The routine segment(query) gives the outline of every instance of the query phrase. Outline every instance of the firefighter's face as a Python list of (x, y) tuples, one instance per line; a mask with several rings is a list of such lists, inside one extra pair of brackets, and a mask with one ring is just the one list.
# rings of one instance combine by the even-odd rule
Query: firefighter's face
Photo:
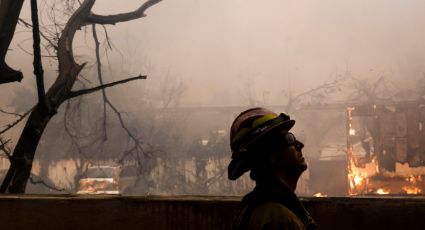
[(276, 159), (275, 160), (279, 167), (280, 167), (284, 170), (288, 170), (290, 172), (301, 173), (307, 169), (307, 165), (303, 156), (302, 151), (304, 144), (294, 138), (296, 137), (291, 133), (286, 132), (280, 134), (282, 138), (284, 138), (283, 146), (279, 150), (276, 155)]

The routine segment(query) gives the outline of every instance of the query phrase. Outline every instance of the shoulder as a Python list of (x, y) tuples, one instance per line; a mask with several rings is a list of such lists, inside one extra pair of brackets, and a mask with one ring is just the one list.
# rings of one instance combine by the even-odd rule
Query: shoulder
[(295, 229), (305, 229), (304, 225), (301, 221), (293, 212), (283, 205), (279, 203), (275, 202), (267, 202), (260, 205), (252, 210), (251, 217), (249, 223), (249, 229), (291, 229), (289, 230)]

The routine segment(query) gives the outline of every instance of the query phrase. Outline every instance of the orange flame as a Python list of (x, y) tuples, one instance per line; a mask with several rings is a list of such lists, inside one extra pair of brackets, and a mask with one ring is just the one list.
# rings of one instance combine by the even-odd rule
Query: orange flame
[(403, 186), (402, 189), (408, 194), (420, 194), (422, 192), (420, 188), (413, 186)]

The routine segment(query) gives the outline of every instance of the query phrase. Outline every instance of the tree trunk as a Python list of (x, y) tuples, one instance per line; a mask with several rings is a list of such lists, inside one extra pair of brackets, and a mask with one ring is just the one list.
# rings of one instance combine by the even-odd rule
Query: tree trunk
[(53, 114), (46, 110), (44, 106), (37, 105), (34, 109), (29, 117), (27, 122), (16, 146), (11, 161), (11, 165), (0, 188), (0, 193), (24, 193), (25, 191), (26, 184), (29, 178), (35, 153), (39, 142), (44, 131)]
[(22, 72), (14, 70), (7, 65), (5, 61), (6, 54), (8, 50), (13, 37), (20, 13), (24, 0), (1, 0), (0, 3), (0, 84), (12, 82), (16, 81), (20, 81), (23, 77)]

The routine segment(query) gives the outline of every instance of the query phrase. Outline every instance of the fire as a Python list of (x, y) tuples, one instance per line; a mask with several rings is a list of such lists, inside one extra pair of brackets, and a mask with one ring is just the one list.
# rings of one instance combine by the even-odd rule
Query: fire
[(367, 185), (367, 175), (366, 173), (354, 172), (350, 174), (349, 173), (348, 179), (349, 177), (350, 191), (350, 195), (356, 195), (360, 193), (364, 190)]
[(415, 183), (420, 182), (422, 181), (422, 177), (421, 176), (417, 176), (411, 175), (407, 177), (406, 180), (408, 182), (412, 184), (417, 184)]
[(313, 195), (315, 197), (327, 197), (327, 195), (320, 192)]
[(408, 174), (404, 174), (400, 172), (380, 172), (374, 171), (373, 165), (378, 163), (375, 161), (371, 161), (370, 163), (366, 164), (365, 168), (358, 168), (352, 163), (349, 168), (352, 172), (348, 174), (349, 184), (350, 186), (349, 195), (355, 195), (376, 194), (380, 195), (395, 194), (422, 194), (425, 183), (424, 178), (425, 174), (416, 175)]
[(417, 187), (413, 186), (403, 186), (402, 189), (408, 194), (419, 194), (421, 193), (421, 189)]
[(375, 193), (381, 195), (383, 195), (390, 194), (390, 190), (388, 189), (383, 188), (379, 188)]
[(354, 175), (353, 179), (355, 187), (356, 186), (360, 186), (364, 183), (365, 179), (365, 177), (368, 175), (363, 175), (357, 174), (355, 175)]

